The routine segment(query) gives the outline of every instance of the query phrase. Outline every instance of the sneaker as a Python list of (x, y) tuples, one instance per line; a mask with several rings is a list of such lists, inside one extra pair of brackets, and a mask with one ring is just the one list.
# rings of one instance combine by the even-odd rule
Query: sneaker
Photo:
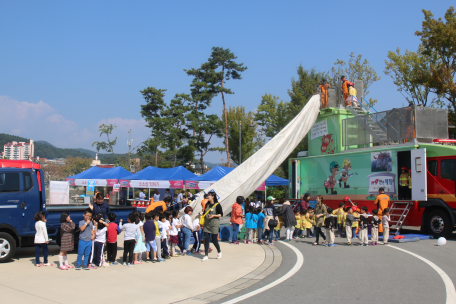
[(159, 261), (157, 259), (153, 259), (152, 262), (153, 263), (157, 263)]
[(118, 262), (111, 262), (111, 265), (116, 266), (114, 265), (118, 265)]
[(347, 244), (348, 246), (352, 246), (353, 244), (349, 242)]
[(328, 247), (329, 247), (329, 244), (326, 244), (323, 246)]
[(252, 244), (252, 242), (250, 241), (248, 241), (247, 244)]
[(209, 249), (209, 253), (213, 251), (213, 248), (211, 246)]
[(92, 264), (87, 267), (90, 269), (96, 269), (98, 268), (94, 265)]
[(159, 259), (158, 262), (166, 262), (162, 259)]
[(260, 239), (259, 244), (264, 244), (263, 240), (261, 240)]
[(204, 256), (201, 260), (203, 262), (207, 261), (209, 259), (208, 256)]
[[(239, 241), (237, 241), (233, 243), (235, 245), (239, 245)], [(210, 249), (210, 251), (211, 251), (211, 250)]]
[(368, 245), (372, 246), (375, 246), (375, 243), (371, 243)]
[(75, 266), (75, 270), (81, 270), (81, 266)]
[(111, 266), (111, 263), (103, 263), (102, 267), (103, 265), (103, 267), (110, 266)]
[(192, 255), (192, 252), (188, 252), (185, 254), (189, 255)]
[(331, 245), (328, 246), (330, 247), (336, 247), (336, 245), (335, 244), (331, 244)]
[(90, 266), (83, 266), (83, 268), (81, 269), (86, 270), (90, 270)]
[(63, 266), (59, 266), (59, 269), (62, 270), (68, 270), (68, 268), (67, 267), (62, 265)]
[(217, 259), (221, 259), (222, 257), (222, 252), (220, 252), (219, 254), (218, 252)]
[(247, 244), (247, 240), (244, 240), (244, 243)]
[(136, 265), (137, 264), (143, 264), (139, 261), (136, 261), (132, 263)]
[(128, 264), (129, 268), (130, 267), (134, 265), (135, 264), (129, 263)]
[(126, 262), (123, 262), (123, 266), (127, 266)]
[[(170, 259), (170, 256), (165, 256), (164, 259)], [(195, 251), (195, 252), (192, 253), (199, 253)]]

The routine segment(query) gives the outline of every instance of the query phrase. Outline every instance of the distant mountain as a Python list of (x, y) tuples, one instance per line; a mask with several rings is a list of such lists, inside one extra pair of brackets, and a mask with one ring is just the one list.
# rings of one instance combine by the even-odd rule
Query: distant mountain
[[(57, 158), (75, 157), (92, 158), (90, 154), (76, 150), (77, 149), (70, 149), (58, 148), (46, 141), (35, 141), (35, 151), (34, 156), (37, 157), (52, 159)], [(30, 139), (25, 138), (17, 136), (0, 133), (0, 150), (3, 151), (3, 146), (9, 142), (15, 141), (20, 142), (30, 142)]]
[[(223, 164), (219, 164), (208, 162), (204, 162), (207, 167), (211, 169), (219, 165), (221, 166)], [(234, 167), (234, 168), (238, 166), (237, 164), (233, 163), (232, 162), (232, 167)]]

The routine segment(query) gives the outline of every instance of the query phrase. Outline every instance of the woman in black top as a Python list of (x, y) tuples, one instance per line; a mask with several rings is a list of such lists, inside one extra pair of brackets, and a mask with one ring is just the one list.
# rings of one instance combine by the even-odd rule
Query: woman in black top
[(264, 216), (265, 214), (264, 223), (264, 228), (265, 230), (263, 236), (260, 238), (265, 239), (266, 236), (269, 236), (269, 245), (273, 245), (272, 241), (273, 237), (274, 227), (270, 227), (269, 225), (269, 221), (273, 219), (278, 220), (277, 215), (277, 213), (274, 204), (274, 200), (268, 200), (266, 204), (266, 206), (263, 210)]
[(207, 214), (206, 215), (203, 229), (205, 240), (205, 255), (202, 260), (203, 262), (208, 260), (209, 247), (210, 239), (217, 250), (218, 254), (217, 259), (221, 259), (222, 254), (218, 240), (218, 236), (220, 229), (220, 219), (223, 215), (223, 210), (221, 206), (218, 202), (217, 196), (215, 192), (209, 192), (208, 198), (203, 215)]

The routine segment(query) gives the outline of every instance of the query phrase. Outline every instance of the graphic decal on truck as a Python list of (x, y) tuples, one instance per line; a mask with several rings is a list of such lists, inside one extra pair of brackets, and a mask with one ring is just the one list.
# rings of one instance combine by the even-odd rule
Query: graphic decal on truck
[(334, 141), (332, 138), (333, 134), (322, 135), (321, 153), (322, 155), (325, 154), (334, 154)]
[(355, 173), (348, 174), (351, 169), (351, 162), (349, 158), (345, 158), (342, 165), (342, 170), (341, 177), (339, 180), (339, 185), (342, 189), (342, 181), (344, 183), (344, 187), (343, 188), (350, 188), (350, 185), (348, 184), (347, 183), (349, 177), (354, 175), (358, 175), (355, 171)]
[(371, 172), (391, 172), (392, 170), (392, 159), (391, 155), (392, 155), (391, 151), (383, 151), (381, 152), (371, 152)]
[(340, 167), (336, 161), (332, 161), (330, 164), (330, 170), (329, 170), (331, 174), (326, 180), (324, 183), (324, 186), (326, 190), (326, 194), (329, 194), (329, 189), (330, 187), (331, 189), (331, 194), (337, 194), (337, 191), (334, 190), (334, 186), (335, 186), (337, 180), (336, 177), (339, 173), (339, 167)]

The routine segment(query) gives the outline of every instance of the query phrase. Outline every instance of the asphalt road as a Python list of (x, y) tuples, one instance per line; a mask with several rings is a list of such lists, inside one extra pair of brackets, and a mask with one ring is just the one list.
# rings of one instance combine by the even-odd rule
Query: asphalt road
[[(444, 282), (438, 273), (426, 263), (407, 253), (382, 245), (365, 247), (351, 246), (344, 245), (345, 239), (336, 238), (337, 247), (312, 246), (313, 239), (301, 239), (287, 243), (298, 249), (304, 255), (304, 263), (301, 269), (293, 276), (284, 282), (261, 293), (239, 303), (311, 303), (419, 303), (430, 303), (437, 304), (446, 302), (446, 292)], [(436, 246), (436, 240), (423, 240), (411, 243), (391, 243), (391, 245), (410, 251), (423, 257), (434, 263), (446, 272), (453, 282), (456, 282), (456, 271), (455, 254), (456, 248), (456, 234), (442, 247)], [(220, 301), (214, 303), (222, 303), (248, 293), (264, 286), (278, 279), (290, 270), (296, 262), (296, 253), (279, 242), (275, 242), (283, 254), (283, 261), (278, 270), (259, 283)]]

